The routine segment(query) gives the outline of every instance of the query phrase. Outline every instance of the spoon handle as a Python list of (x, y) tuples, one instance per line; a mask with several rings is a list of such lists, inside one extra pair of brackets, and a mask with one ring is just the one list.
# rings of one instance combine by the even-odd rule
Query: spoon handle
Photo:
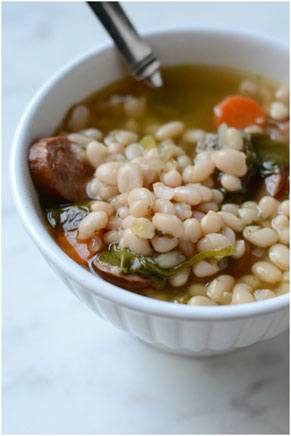
[(150, 47), (139, 35), (118, 2), (93, 2), (89, 1), (87, 3), (107, 31), (110, 35), (128, 66), (131, 74), (138, 80), (144, 80), (149, 86), (154, 87), (162, 86), (162, 80), (159, 69), (160, 63), (153, 53)]

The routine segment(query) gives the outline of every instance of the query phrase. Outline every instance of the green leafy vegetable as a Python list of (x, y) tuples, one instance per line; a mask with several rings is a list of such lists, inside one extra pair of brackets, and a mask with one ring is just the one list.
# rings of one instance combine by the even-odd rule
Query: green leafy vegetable
[(268, 135), (258, 134), (249, 134), (244, 136), (244, 150), (247, 156), (247, 162), (248, 171), (246, 175), (242, 180), (242, 188), (240, 191), (232, 193), (225, 190), (221, 189), (225, 195), (224, 202), (228, 202), (240, 204), (245, 201), (254, 197), (255, 196), (263, 181), (267, 177), (274, 174), (280, 174), (288, 164), (289, 160), (289, 154), (288, 147), (282, 142), (271, 139)]
[(274, 166), (274, 164), (282, 166), (288, 166), (289, 162), (289, 151), (287, 146), (285, 143), (275, 140), (271, 139), (268, 135), (258, 134), (252, 134), (250, 138), (252, 144), (260, 162), (271, 162)]
[(63, 205), (59, 207), (50, 208), (46, 210), (47, 219), (50, 225), (54, 228), (58, 227), (62, 227), (66, 231), (76, 230), (78, 227), (81, 221), (90, 211), (89, 207), (90, 203), (85, 203), (78, 205)]
[(191, 267), (195, 265), (206, 258), (231, 256), (233, 253), (233, 247), (229, 246), (223, 249), (217, 250), (210, 250), (199, 253), (173, 267), (168, 269), (160, 267), (157, 262), (155, 257), (140, 256), (129, 250), (120, 248), (117, 244), (112, 244), (108, 249), (104, 251), (97, 257), (99, 261), (109, 264), (113, 266), (119, 266), (120, 272), (124, 274), (135, 273), (145, 277), (149, 277), (156, 280), (167, 279), (187, 268)]

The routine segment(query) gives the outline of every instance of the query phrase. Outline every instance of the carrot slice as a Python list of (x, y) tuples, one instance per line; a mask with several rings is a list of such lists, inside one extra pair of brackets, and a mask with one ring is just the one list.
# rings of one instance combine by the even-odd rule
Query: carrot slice
[(214, 107), (214, 122), (217, 128), (220, 124), (225, 123), (229, 126), (234, 127), (239, 129), (244, 128), (251, 125), (264, 123), (266, 114), (262, 107), (258, 105), (256, 101), (248, 97), (243, 96), (239, 95), (232, 95), (222, 100), (218, 105)]
[(94, 253), (90, 249), (90, 241), (88, 240), (80, 243), (77, 239), (77, 231), (70, 231), (65, 233), (62, 229), (58, 229), (54, 234), (56, 241), (58, 244), (66, 254), (79, 264), (85, 266)]

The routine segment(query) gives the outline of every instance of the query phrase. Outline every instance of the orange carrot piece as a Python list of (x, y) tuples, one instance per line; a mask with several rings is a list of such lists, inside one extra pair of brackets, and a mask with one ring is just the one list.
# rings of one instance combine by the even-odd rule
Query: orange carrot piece
[(248, 126), (257, 124), (261, 125), (264, 123), (266, 115), (264, 109), (254, 100), (248, 97), (243, 96), (239, 95), (231, 95), (226, 98), (217, 105), (214, 109), (214, 122), (217, 128), (220, 124), (225, 123), (229, 126), (234, 127), (240, 129), (244, 128)]
[(93, 253), (89, 250), (87, 242), (79, 242), (77, 239), (77, 231), (72, 231), (64, 233), (63, 229), (59, 229), (54, 234), (56, 241), (65, 253), (80, 265), (87, 265), (88, 261), (92, 257)]

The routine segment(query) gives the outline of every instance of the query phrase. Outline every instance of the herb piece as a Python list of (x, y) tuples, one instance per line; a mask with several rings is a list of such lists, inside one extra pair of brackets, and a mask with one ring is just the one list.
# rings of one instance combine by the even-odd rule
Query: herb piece
[(127, 249), (120, 248), (117, 244), (111, 244), (108, 249), (104, 251), (97, 257), (99, 261), (110, 264), (110, 265), (119, 267), (121, 273), (126, 274), (135, 273), (145, 277), (149, 277), (153, 280), (157, 281), (161, 284), (161, 279), (166, 279), (171, 277), (185, 269), (193, 266), (205, 259), (219, 256), (222, 257), (231, 256), (233, 253), (233, 247), (229, 246), (223, 249), (217, 250), (208, 250), (197, 254), (171, 268), (163, 268), (159, 266), (155, 257), (149, 257), (136, 255), (135, 253)]
[(78, 227), (83, 218), (90, 212), (90, 202), (78, 205), (63, 205), (59, 207), (52, 208), (46, 209), (46, 213), (47, 219), (49, 223), (53, 228), (62, 227), (64, 231), (69, 231), (78, 229)]
[(260, 134), (250, 134), (250, 140), (259, 159), (261, 163), (268, 162), (274, 165), (284, 166), (288, 166), (289, 162), (289, 152), (288, 148), (285, 143), (275, 140), (271, 139), (268, 135)]

